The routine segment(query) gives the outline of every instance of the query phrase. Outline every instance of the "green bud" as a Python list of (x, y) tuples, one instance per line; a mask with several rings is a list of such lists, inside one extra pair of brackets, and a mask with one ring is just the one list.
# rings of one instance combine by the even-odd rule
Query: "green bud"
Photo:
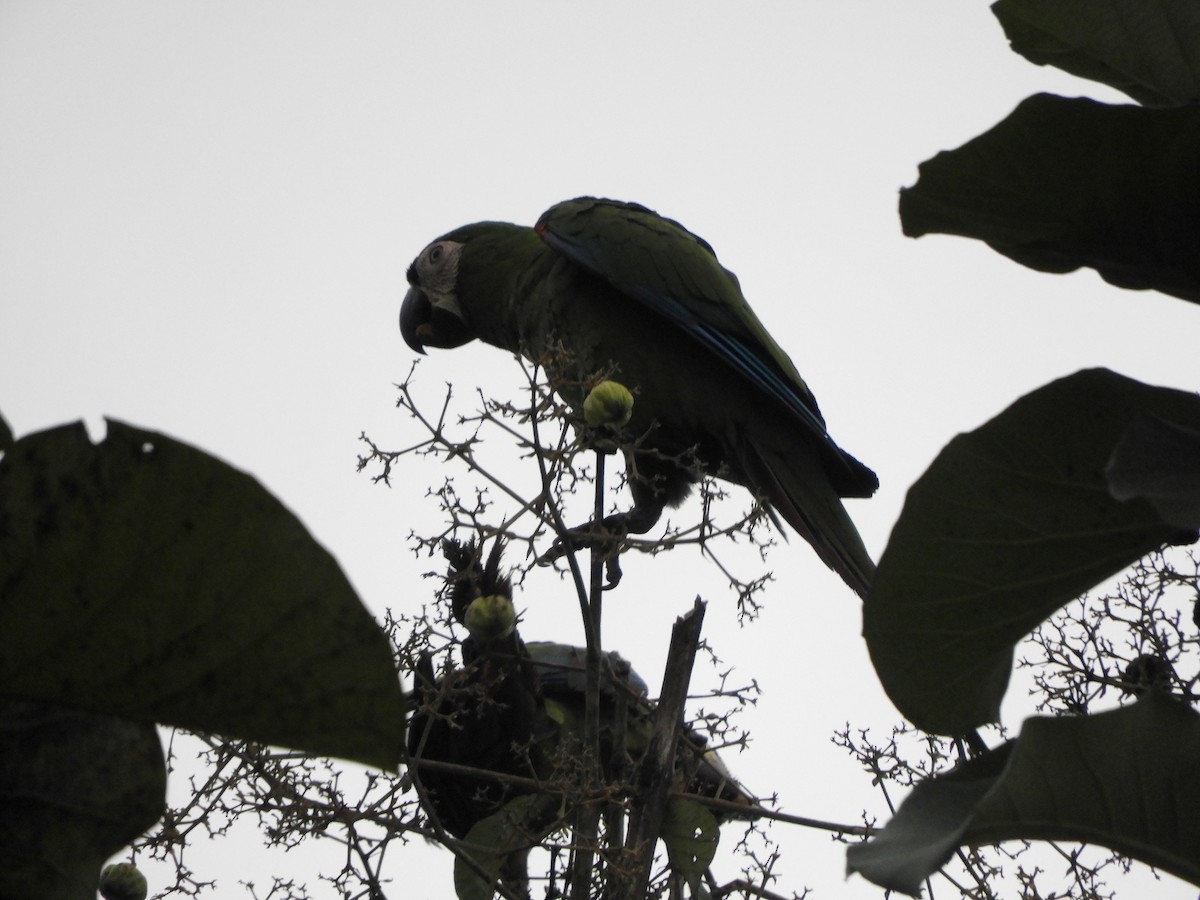
[(588, 394), (583, 406), (585, 420), (589, 426), (596, 427), (603, 425), (619, 428), (628, 423), (631, 418), (634, 398), (626, 387), (616, 381), (606, 380), (601, 382)]
[(99, 885), (99, 891), (104, 900), (145, 900), (148, 893), (147, 880), (133, 863), (123, 862), (108, 865), (102, 870)]
[(511, 635), (515, 629), (516, 615), (511, 599), (503, 595), (497, 594), (475, 598), (468, 607), (465, 614), (465, 624), (471, 636), (480, 641), (488, 641), (500, 639)]

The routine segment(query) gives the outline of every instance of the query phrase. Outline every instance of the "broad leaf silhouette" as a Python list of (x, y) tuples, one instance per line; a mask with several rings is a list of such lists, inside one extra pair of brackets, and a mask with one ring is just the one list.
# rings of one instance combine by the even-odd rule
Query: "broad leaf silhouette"
[(1133, 422), (1115, 449), (1106, 471), (1110, 491), (1117, 500), (1124, 500), (1141, 497), (1149, 501), (1164, 520), (1182, 528), (1200, 528), (1200, 430), (1181, 426), (1144, 414)]
[(1195, 814), (1200, 805), (1200, 714), (1175, 700), (1153, 692), (1129, 707), (1088, 717), (1035, 717), (1025, 721), (1019, 738), (916, 787), (878, 837), (847, 850), (848, 868), (884, 887), (917, 896), (923, 880), (947, 862), (957, 847), (1021, 839), (1065, 840), (1098, 843), (1189, 880), (1200, 883), (1200, 818)]
[(1013, 645), (1066, 602), (1166, 542), (1193, 540), (1196, 535), (1166, 522), (1147, 500), (1116, 501), (1110, 493), (1104, 469), (1131, 422), (1144, 412), (1189, 428), (1200, 427), (1200, 397), (1187, 392), (1148, 386), (1103, 369), (1081, 371), (1034, 391), (973, 432), (955, 437), (910, 490), (864, 607), (864, 635), (883, 686), (900, 711), (921, 729), (938, 734), (959, 734), (997, 718), (1011, 669)]
[(1037, 65), (1052, 65), (1077, 76), (1105, 83), (1147, 106), (1176, 106), (1200, 101), (1200, 6), (1192, 0), (1064, 0), (999, 0), (991, 6), (1011, 42), (1012, 49)]
[(28, 436), (12, 445), (0, 460), (0, 680), (8, 696), (63, 704), (146, 722), (158, 722), (354, 759), (383, 767), (397, 766), (403, 744), (404, 702), (388, 640), (362, 605), (337, 564), (288, 510), (253, 478), (196, 449), (162, 435), (109, 420), (106, 440), (93, 446), (80, 422)]
[(57, 900), (94, 900), (102, 863), (161, 818), (165, 804), (166, 774), (162, 749), (155, 726), (42, 703), (0, 699), (0, 868), (0, 898), (53, 898)]
[(1019, 263), (1041, 271), (1060, 273), (1090, 266), (1113, 285), (1134, 289), (1151, 289), (1200, 303), (1200, 164), (1200, 106), (1150, 110), (1040, 94), (1024, 100), (1010, 116), (989, 131), (953, 151), (944, 152), (920, 165), (917, 185), (901, 191), (900, 213), (905, 234), (915, 238), (934, 231), (977, 238)]

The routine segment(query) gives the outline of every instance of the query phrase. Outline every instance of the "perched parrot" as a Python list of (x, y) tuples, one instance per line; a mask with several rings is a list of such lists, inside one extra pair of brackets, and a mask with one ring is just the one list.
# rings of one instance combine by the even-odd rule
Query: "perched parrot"
[[(417, 661), (415, 700), (419, 702), (408, 727), (410, 762), (425, 788), (432, 812), (451, 835), (470, 840), (473, 827), (524, 798), (531, 801), (520, 807), (521, 828), (501, 828), (505, 835), (518, 831), (527, 838), (503, 849), (510, 857), (500, 875), (518, 889), (524, 875), (524, 858), (529, 846), (561, 824), (570, 811), (559, 794), (538, 791), (528, 783), (509, 784), (490, 778), (421, 765), (429, 759), (548, 783), (563, 776), (561, 753), (572, 753), (582, 733), (586, 652), (581, 648), (550, 642), (523, 642), (514, 628), (493, 628), (490, 624), (480, 632), (471, 631), (461, 646), (463, 665), (436, 679), (429, 656)], [(625, 779), (632, 780), (632, 764), (647, 750), (656, 709), (646, 697), (647, 685), (617, 653), (608, 653), (601, 685), (601, 751), (607, 779), (622, 777), (614, 768), (616, 710), (625, 708)], [(446, 541), (444, 551), (450, 564), (448, 576), (453, 616), (464, 625), (481, 602), (490, 607), (502, 596), (511, 608), (511, 581), (499, 573), (500, 541), (482, 565), (482, 547)], [(697, 731), (685, 729), (677, 756), (679, 788), (738, 805), (740, 812), (715, 811), (718, 823), (733, 818), (754, 819), (760, 809), (756, 800), (741, 787)]]
[(657, 522), (665, 507), (680, 504), (702, 472), (746, 486), (788, 522), (857, 593), (865, 596), (875, 567), (841, 499), (871, 496), (878, 487), (877, 475), (832, 441), (813, 395), (786, 354), (769, 335), (744, 298), (736, 276), (721, 265), (710, 245), (678, 223), (637, 204), (581, 197), (552, 206), (532, 227), (486, 221), (452, 230), (423, 249), (406, 272), (410, 287), (400, 310), (400, 328), (407, 345), (423, 354), (426, 347), (453, 348), (477, 339), (543, 364), (567, 401), (581, 410), (587, 387), (606, 376), (632, 390), (635, 398), (626, 431), (633, 439), (625, 455), (634, 508), (604, 522), (619, 533), (645, 533)]

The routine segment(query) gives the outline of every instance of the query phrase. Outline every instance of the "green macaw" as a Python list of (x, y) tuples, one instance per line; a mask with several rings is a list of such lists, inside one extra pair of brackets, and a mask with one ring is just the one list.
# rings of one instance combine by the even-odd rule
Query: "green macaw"
[(475, 338), (546, 365), (555, 383), (582, 387), (560, 389), (569, 403), (581, 409), (586, 387), (607, 376), (631, 389), (636, 397), (626, 429), (637, 447), (625, 452), (634, 508), (604, 523), (619, 532), (644, 533), (656, 523), (665, 507), (680, 504), (702, 471), (747, 487), (784, 518), (856, 592), (865, 595), (875, 569), (841, 498), (870, 496), (878, 487), (877, 475), (832, 441), (813, 395), (786, 354), (769, 335), (744, 298), (736, 276), (721, 265), (710, 245), (678, 223), (637, 204), (581, 197), (552, 206), (532, 227), (486, 221), (453, 230), (426, 246), (407, 270), (409, 289), (399, 314), (402, 336), (413, 350), (457, 347)]

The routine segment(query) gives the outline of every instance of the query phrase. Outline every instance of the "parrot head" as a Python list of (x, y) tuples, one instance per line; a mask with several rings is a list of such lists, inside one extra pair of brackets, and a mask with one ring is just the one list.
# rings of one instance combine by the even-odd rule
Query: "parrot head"
[(480, 599), (488, 599), (483, 609), (499, 610), (500, 602), (497, 598), (507, 599), (510, 610), (512, 593), (511, 578), (500, 575), (499, 568), (504, 542), (497, 537), (484, 563), (482, 545), (471, 541), (464, 545), (453, 539), (444, 539), (442, 546), (443, 553), (451, 566), (447, 574), (447, 583), (450, 588), (452, 609), (455, 619), (472, 630), (468, 620), (470, 608)]
[(424, 354), (426, 346), (449, 349), (463, 345), (474, 339), (475, 335), (468, 324), (456, 294), (459, 266), (465, 244), (461, 242), (442, 238), (428, 245), (408, 268), (407, 279), (410, 286), (400, 310), (400, 330), (405, 341), (414, 351)]
[(428, 348), (453, 349), (476, 339), (516, 352), (518, 342), (512, 317), (512, 302), (521, 295), (517, 283), (526, 274), (532, 261), (548, 250), (533, 229), (508, 223), (487, 221), (463, 226), (445, 234), (426, 246), (407, 269), (409, 288), (400, 310), (400, 329), (407, 346), (422, 354)]

